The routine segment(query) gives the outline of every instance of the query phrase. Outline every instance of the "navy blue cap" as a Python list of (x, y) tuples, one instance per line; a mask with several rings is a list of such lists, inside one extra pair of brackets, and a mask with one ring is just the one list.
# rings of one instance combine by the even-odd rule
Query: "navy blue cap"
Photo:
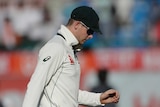
[(95, 32), (101, 33), (102, 35), (102, 33), (99, 27), (99, 18), (97, 14), (93, 8), (86, 6), (82, 6), (75, 8), (72, 12), (71, 14), (71, 18), (78, 21), (81, 21), (91, 29)]

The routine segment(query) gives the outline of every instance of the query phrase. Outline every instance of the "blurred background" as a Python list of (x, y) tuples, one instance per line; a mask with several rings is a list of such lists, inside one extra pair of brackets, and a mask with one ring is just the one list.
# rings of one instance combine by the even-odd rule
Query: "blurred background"
[(84, 5), (92, 6), (100, 16), (100, 26), (103, 33), (102, 35), (94, 34), (94, 38), (88, 41), (84, 45), (84, 49), (80, 52), (78, 54), (81, 66), (81, 81), (80, 88), (83, 89), (96, 92), (102, 92), (107, 89), (113, 88), (119, 90), (121, 97), (119, 103), (115, 105), (107, 105), (107, 107), (160, 107), (160, 85), (158, 85), (160, 82), (160, 12), (160, 0), (0, 0), (0, 107), (21, 107), (22, 105), (24, 94), (26, 90), (27, 84), (33, 72), (37, 62), (37, 57), (39, 49), (51, 38), (55, 35), (61, 24), (66, 24), (70, 16), (71, 11), (77, 6)]

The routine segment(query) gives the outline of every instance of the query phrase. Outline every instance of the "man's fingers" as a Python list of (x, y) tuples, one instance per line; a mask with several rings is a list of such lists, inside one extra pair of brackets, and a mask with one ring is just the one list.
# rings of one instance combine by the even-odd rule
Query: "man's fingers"
[(108, 95), (110, 96), (107, 97), (113, 97), (117, 94), (115, 92)]

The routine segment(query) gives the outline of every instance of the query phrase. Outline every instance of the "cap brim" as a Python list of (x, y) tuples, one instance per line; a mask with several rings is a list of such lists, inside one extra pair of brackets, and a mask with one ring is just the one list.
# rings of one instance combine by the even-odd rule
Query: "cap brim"
[(100, 29), (96, 29), (92, 28), (94, 32), (101, 34), (102, 34), (102, 31)]

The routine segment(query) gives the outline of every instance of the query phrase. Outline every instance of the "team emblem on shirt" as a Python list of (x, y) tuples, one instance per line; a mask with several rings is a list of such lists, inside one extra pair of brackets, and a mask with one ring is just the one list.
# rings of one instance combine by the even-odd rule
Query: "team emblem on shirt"
[(48, 61), (51, 57), (52, 56), (48, 56), (42, 60), (45, 62)]
[(74, 64), (74, 61), (70, 55), (68, 55), (69, 59), (71, 64)]

